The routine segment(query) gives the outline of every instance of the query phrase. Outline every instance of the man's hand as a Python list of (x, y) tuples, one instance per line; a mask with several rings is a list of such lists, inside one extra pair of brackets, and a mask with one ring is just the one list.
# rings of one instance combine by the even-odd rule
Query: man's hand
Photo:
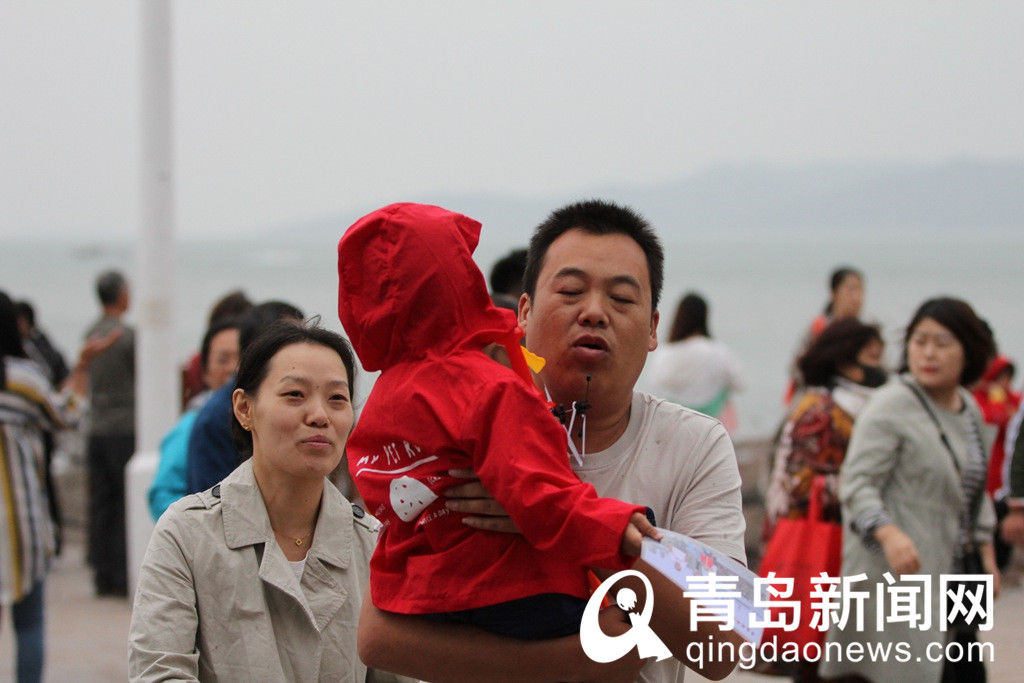
[[(596, 674), (588, 680), (598, 683), (622, 683), (635, 681), (639, 675), (641, 669), (646, 662), (639, 657), (637, 649), (633, 649), (617, 661), (599, 665)], [(614, 637), (624, 634), (632, 628), (632, 624), (628, 621), (626, 612), (613, 605), (602, 610), (599, 614), (599, 621), (601, 629), (607, 636)]]
[(642, 540), (644, 535), (660, 542), (662, 537), (661, 533), (651, 524), (644, 514), (640, 513), (633, 513), (630, 522), (627, 526), (621, 542), (621, 553), (635, 557), (640, 557), (642, 545)]
[(469, 513), (461, 520), (464, 524), (477, 529), (510, 533), (521, 533), (504, 509), (482, 485), (473, 471), (469, 469), (453, 469), (448, 471), (450, 476), (466, 479), (466, 483), (453, 486), (445, 491), (447, 509), (457, 512)]
[(83, 344), (79, 352), (78, 360), (78, 364), (87, 368), (94, 358), (108, 349), (124, 334), (124, 329), (116, 328), (103, 336), (95, 335), (88, 338)]

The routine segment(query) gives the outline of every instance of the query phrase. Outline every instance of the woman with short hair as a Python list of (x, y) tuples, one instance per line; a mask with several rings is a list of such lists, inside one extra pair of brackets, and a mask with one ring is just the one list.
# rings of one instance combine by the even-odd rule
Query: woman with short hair
[[(997, 590), (999, 577), (992, 545), (993, 509), (984, 491), (990, 440), (978, 408), (966, 388), (980, 378), (993, 352), (992, 336), (966, 301), (945, 297), (924, 301), (906, 327), (902, 375), (874, 395), (856, 421), (841, 475), (840, 500), (848, 534), (844, 534), (842, 576), (850, 577), (863, 573), (867, 580), (850, 585), (853, 590), (865, 590), (863, 629), (851, 622), (841, 629), (833, 625), (827, 643), (882, 645), (904, 640), (912, 650), (907, 661), (866, 657), (860, 662), (830, 658), (821, 666), (825, 675), (853, 675), (870, 680), (940, 681), (944, 663), (929, 661), (929, 643), (944, 645), (948, 635), (958, 637), (965, 632), (942, 626), (941, 574), (986, 572), (992, 574)], [(886, 573), (895, 579), (904, 574), (925, 575), (930, 582), (930, 603), (919, 602), (918, 613), (930, 610), (930, 624), (886, 619), (880, 631), (875, 625), (880, 610), (884, 620), (890, 608), (876, 593), (877, 584), (887, 589)], [(981, 568), (969, 567), (972, 556), (980, 560)], [(968, 680), (961, 672), (954, 680)], [(922, 588), (920, 581), (905, 584)]]

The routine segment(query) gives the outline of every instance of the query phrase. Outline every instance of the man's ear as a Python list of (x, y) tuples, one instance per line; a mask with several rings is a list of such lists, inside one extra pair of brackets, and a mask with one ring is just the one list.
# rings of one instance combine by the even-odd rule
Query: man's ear
[(518, 325), (525, 333), (528, 322), (528, 319), (531, 308), (531, 302), (528, 294), (523, 293), (519, 299), (518, 310)]
[(658, 345), (657, 328), (660, 318), (659, 311), (654, 311), (651, 320), (651, 326), (648, 350), (650, 352), (655, 350)]

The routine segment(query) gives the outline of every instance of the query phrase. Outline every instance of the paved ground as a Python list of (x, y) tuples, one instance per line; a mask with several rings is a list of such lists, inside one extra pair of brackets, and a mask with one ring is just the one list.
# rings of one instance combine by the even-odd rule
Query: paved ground
[[(126, 654), (126, 637), (129, 620), (129, 606), (126, 600), (106, 598), (99, 599), (92, 596), (89, 574), (83, 565), (81, 540), (71, 539), (71, 543), (49, 578), (46, 595), (48, 652), (46, 681), (62, 683), (66, 681), (103, 682), (127, 679)], [(990, 680), (995, 682), (1020, 680), (1020, 655), (1024, 632), (1024, 588), (1016, 585), (1007, 587), (996, 603), (995, 629), (988, 634), (995, 647), (995, 662), (989, 665)], [(13, 680), (13, 647), (9, 618), (5, 613), (3, 628), (0, 634), (0, 681)], [(782, 680), (737, 671), (727, 679), (738, 682), (773, 681)], [(696, 676), (687, 676), (688, 680), (701, 680)]]

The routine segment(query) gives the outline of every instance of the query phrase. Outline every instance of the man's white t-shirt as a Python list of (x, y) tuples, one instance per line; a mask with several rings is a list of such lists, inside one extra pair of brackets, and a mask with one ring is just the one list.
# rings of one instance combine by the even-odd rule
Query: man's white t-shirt
[[(571, 459), (573, 469), (581, 479), (594, 485), (599, 495), (616, 498), (653, 509), (656, 525), (694, 538), (745, 564), (744, 536), (745, 524), (742, 512), (741, 485), (734, 449), (725, 429), (718, 420), (641, 392), (634, 392), (629, 422), (623, 435), (607, 450), (586, 455), (582, 465)], [(677, 683), (683, 680), (684, 666), (675, 658), (646, 664), (638, 680), (648, 683)]]

